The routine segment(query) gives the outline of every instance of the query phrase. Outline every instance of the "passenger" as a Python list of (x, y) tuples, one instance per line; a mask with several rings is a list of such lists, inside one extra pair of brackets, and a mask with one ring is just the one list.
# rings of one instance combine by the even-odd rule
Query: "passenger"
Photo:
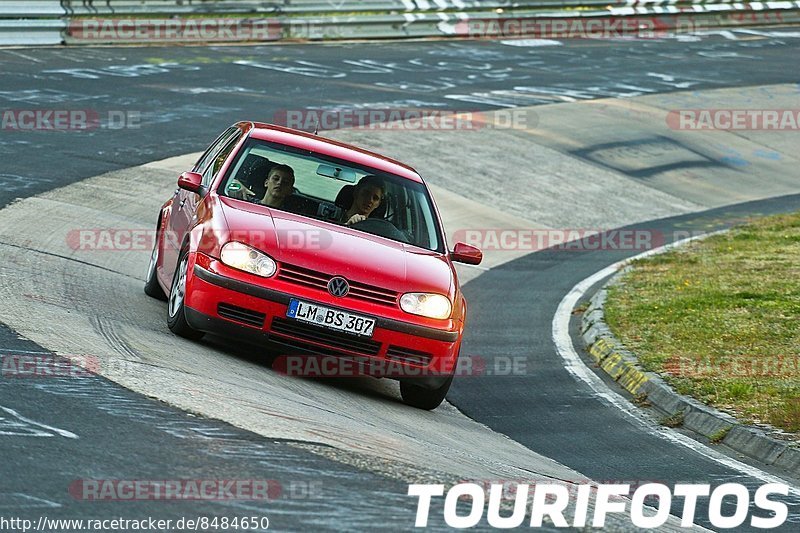
[(365, 175), (354, 188), (352, 205), (345, 213), (342, 219), (346, 225), (351, 225), (366, 220), (381, 203), (384, 199), (386, 192), (386, 187), (382, 178), (374, 175)]
[(284, 201), (293, 193), (295, 180), (293, 169), (289, 165), (280, 164), (273, 167), (269, 172), (265, 183), (266, 191), (263, 197), (258, 203), (272, 207), (279, 208), (283, 205)]

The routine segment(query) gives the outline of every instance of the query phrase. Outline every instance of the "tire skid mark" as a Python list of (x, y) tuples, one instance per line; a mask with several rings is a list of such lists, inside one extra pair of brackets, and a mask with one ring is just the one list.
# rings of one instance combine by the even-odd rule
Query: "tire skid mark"
[(21, 250), (40, 254), (60, 259), (82, 264), (83, 265), (99, 269), (137, 281), (144, 281), (138, 277), (127, 274), (123, 272), (85, 261), (73, 257), (38, 249), (6, 242), (0, 241), (0, 246), (6, 246)]
[(107, 342), (108, 346), (121, 355), (129, 357), (137, 361), (142, 360), (141, 356), (127, 341), (117, 330), (115, 321), (108, 320), (100, 316), (91, 316), (90, 321), (92, 326)]

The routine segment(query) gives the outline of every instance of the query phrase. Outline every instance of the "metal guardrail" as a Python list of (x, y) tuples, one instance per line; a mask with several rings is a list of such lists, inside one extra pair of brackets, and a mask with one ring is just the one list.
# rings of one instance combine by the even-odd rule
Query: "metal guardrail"
[[(508, 21), (632, 19), (646, 17), (656, 30), (693, 29), (687, 20), (697, 21), (694, 25), (711, 28), (749, 25), (792, 24), (800, 22), (800, 0), (757, 2), (730, 0), (366, 0), (362, 2), (351, 0), (74, 0), (0, 0), (0, 45), (85, 44), (119, 43), (272, 41), (282, 39), (360, 39), (457, 36), (470, 37), (503, 36), (503, 31), (476, 35), (469, 25), (482, 24), (489, 29)], [(211, 34), (203, 31), (214, 24)]]
[(66, 26), (66, 21), (58, 19), (34, 19), (32, 20), (0, 20), (0, 46), (45, 45), (56, 45), (61, 44), (65, 41), (63, 36)]
[[(743, 10), (732, 3), (726, 6), (716, 4), (709, 10), (700, 11), (660, 8), (613, 8), (606, 10), (587, 10), (576, 13), (563, 11), (516, 13), (463, 13), (447, 16), (420, 13), (389, 16), (370, 16), (354, 17), (348, 21), (324, 19), (289, 19), (284, 26), (284, 38), (307, 39), (375, 39), (440, 37), (444, 36), (463, 37), (501, 37), (494, 30), (503, 27), (503, 23), (509, 20), (517, 21), (550, 22), (561, 20), (577, 21), (604, 20), (612, 21), (621, 19), (638, 20), (647, 24), (642, 35), (653, 35), (673, 31), (700, 31), (741, 26), (758, 26), (800, 23), (800, 1), (780, 2), (783, 7), (769, 9), (763, 3), (764, 9), (752, 10)], [(557, 24), (542, 24), (544, 31), (553, 30)], [(560, 37), (545, 35), (530, 35), (534, 37), (547, 37), (555, 39)], [(507, 35), (512, 38), (518, 35)]]
[[(501, 9), (546, 9), (590, 6), (627, 5), (627, 0), (364, 0), (278, 0), (274, 1), (260, 0), (64, 0), (62, 4), (68, 16), (91, 15), (138, 15), (161, 14), (263, 14), (304, 15), (314, 13), (341, 14), (360, 13), (379, 13), (431, 11), (471, 11)], [(687, 3), (692, 0), (680, 0)]]
[(24, 1), (10, 0), (0, 0), (0, 46), (45, 45), (56, 45), (64, 42), (63, 34), (66, 27), (66, 21), (60, 18), (64, 16), (65, 12), (59, 0), (28, 0)]
[(59, 17), (64, 16), (65, 11), (60, 0), (29, 0), (25, 1), (9, 0), (0, 0), (0, 18), (23, 18), (25, 19), (43, 17)]
[(466, 11), (495, 10), (539, 10), (626, 7), (641, 7), (721, 4), (736, 2), (740, 0), (363, 0), (141, 0), (63, 0), (61, 3), (68, 16), (93, 15), (205, 14), (262, 14), (305, 15), (313, 13), (339, 14), (366, 13)]
[(336, 14), (367, 13), (466, 11), (495, 10), (538, 10), (622, 7), (641, 7), (724, 4), (736, 2), (740, 0), (363, 0), (131, 0), (0, 0), (0, 18), (23, 18), (68, 16), (184, 14), (271, 14), (300, 15), (314, 13)]

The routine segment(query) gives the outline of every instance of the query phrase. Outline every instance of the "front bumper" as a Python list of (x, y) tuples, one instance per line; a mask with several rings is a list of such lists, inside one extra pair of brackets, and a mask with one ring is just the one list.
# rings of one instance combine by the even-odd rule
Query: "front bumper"
[[(332, 308), (330, 302), (315, 301), (313, 297), (301, 291), (293, 294), (251, 283), (215, 272), (221, 265), (200, 253), (187, 283), (185, 316), (190, 326), (198, 330), (237, 338), (252, 344), (267, 345), (278, 350), (281, 357), (294, 358), (316, 356), (333, 357), (356, 363), (361, 375), (368, 375), (408, 381), (425, 388), (436, 388), (442, 385), (454, 371), (458, 356), (461, 332), (444, 330), (377, 316), (372, 338), (360, 337), (293, 320), (286, 317), (289, 302), (293, 297)], [(327, 365), (339, 377), (350, 374), (355, 366)], [(346, 311), (373, 316), (356, 308), (341, 308)], [(295, 371), (303, 365), (294, 364)], [(313, 369), (319, 369), (319, 364), (313, 364)], [(315, 375), (313, 371), (304, 375)]]

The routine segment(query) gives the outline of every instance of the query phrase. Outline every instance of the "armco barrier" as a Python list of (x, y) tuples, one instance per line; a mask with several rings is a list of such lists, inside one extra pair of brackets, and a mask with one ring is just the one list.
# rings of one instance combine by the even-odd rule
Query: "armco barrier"
[[(325, 14), (376, 13), (442, 11), (470, 11), (504, 9), (556, 9), (592, 6), (599, 7), (632, 5), (626, 0), (423, 0), (280, 0), (273, 1), (252, 0), (64, 0), (62, 4), (68, 15), (141, 15), (164, 14), (280, 14), (292, 15)], [(691, 4), (691, 0), (679, 0)]]
[(283, 14), (287, 15), (372, 13), (433, 12), (460, 12), (502, 10), (507, 11), (532, 10), (552, 10), (620, 7), (645, 8), (673, 6), (702, 6), (734, 3), (738, 0), (363, 0), (276, 0), (272, 1), (258, 0), (64, 0), (60, 3), (68, 16), (97, 15), (207, 14)]
[(25, 20), (0, 20), (0, 46), (47, 45), (57, 45), (63, 43), (63, 34), (66, 27), (66, 21), (58, 19), (29, 19)]
[(63, 32), (67, 23), (61, 18), (65, 13), (59, 0), (28, 0), (24, 1), (8, 0), (0, 0), (0, 46), (47, 45), (54, 45), (63, 43)]
[[(447, 37), (513, 37), (526, 35), (503, 31), (514, 23), (518, 26), (533, 22), (546, 25), (547, 31), (559, 26), (569, 28), (581, 21), (607, 21), (610, 27), (616, 20), (628, 23), (639, 21), (656, 38), (660, 32), (691, 31), (741, 26), (757, 26), (800, 23), (800, 0), (790, 2), (696, 5), (691, 7), (667, 6), (574, 10), (523, 12), (412, 12), (383, 15), (364, 15), (304, 17), (269, 16), (232, 19), (178, 19), (154, 18), (139, 21), (117, 17), (72, 18), (64, 37), (68, 44), (177, 42), (186, 34), (185, 42), (203, 42), (203, 30), (197, 26), (208, 26), (208, 41), (221, 42), (219, 23), (225, 20), (237, 20), (244, 25), (258, 25), (269, 28), (268, 32), (260, 31), (261, 38), (252, 38), (253, 32), (227, 32), (228, 40), (274, 41), (281, 39), (319, 40), (324, 39), (369, 39)], [(531, 35), (558, 39), (558, 35)], [(571, 37), (568, 29), (564, 38)]]
[[(537, 35), (536, 30), (545, 33), (583, 21), (585, 27), (596, 21), (635, 23), (641, 19), (645, 28), (655, 31), (694, 31), (725, 27), (794, 24), (800, 22), (800, 0), (765, 2), (736, 2), (729, 0), (368, 0), (361, 2), (350, 0), (143, 0), (31, 0), (25, 2), (0, 0), (0, 45), (51, 44), (86, 44), (269, 41), (284, 39), (361, 39), (443, 37), (546, 37), (551, 38), (592, 37), (588, 35)], [(514, 27), (523, 29), (516, 32), (507, 30)]]
[(25, 19), (41, 17), (59, 17), (64, 16), (65, 12), (59, 0), (28, 0), (24, 1), (8, 0), (0, 0), (0, 18), (20, 18)]

